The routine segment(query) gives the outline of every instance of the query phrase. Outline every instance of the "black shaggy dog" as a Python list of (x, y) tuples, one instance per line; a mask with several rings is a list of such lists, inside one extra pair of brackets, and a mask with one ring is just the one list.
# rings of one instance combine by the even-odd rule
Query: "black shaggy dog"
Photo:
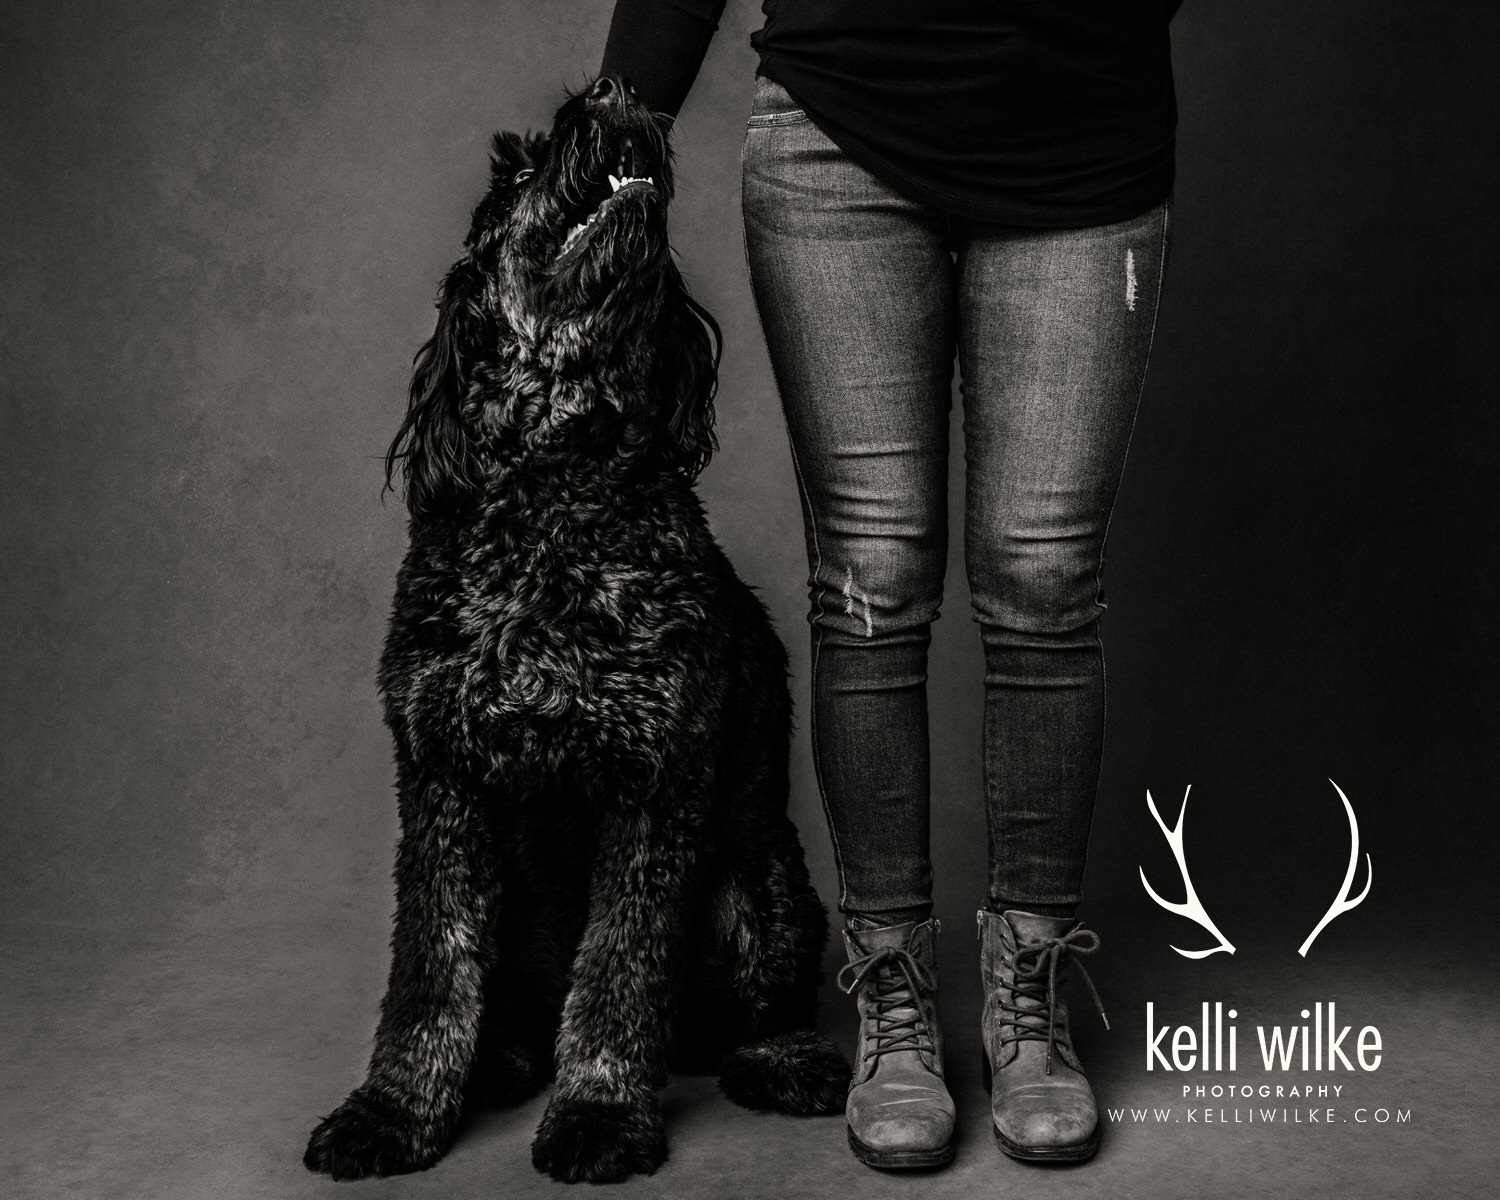
[(655, 1169), (666, 1153), (657, 1095), (668, 1065), (719, 1067), (722, 1088), (741, 1105), (810, 1114), (841, 1110), (850, 1070), (835, 1048), (813, 1030), (816, 983), (828, 926), (787, 813), (789, 712), (785, 654), (765, 611), (715, 544), (691, 484), (711, 453), (718, 327), (688, 296), (668, 249), (665, 218), (673, 183), (664, 126), (620, 83), (605, 77), (561, 106), (550, 135), (497, 135), (489, 190), (475, 212), (464, 255), (442, 283), (436, 332), (418, 355), (409, 409), (389, 461), (404, 470), (411, 525), (379, 677), (395, 748), (401, 829), (391, 970), (367, 1080), (311, 1134), (305, 1164), (340, 1179), (427, 1169), (448, 1149), (466, 1103), (516, 1102), (555, 1077), (556, 1088), (531, 1148), (534, 1165), (561, 1180), (611, 1181)]

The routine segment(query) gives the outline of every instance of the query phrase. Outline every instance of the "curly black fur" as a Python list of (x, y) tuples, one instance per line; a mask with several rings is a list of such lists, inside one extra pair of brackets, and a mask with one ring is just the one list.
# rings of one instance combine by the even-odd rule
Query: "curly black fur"
[[(496, 135), (489, 191), (476, 209), (464, 256), (443, 280), (436, 332), (417, 356), (409, 408), (388, 459), (404, 476), (411, 523), (378, 681), (395, 744), (401, 827), (391, 971), (367, 1080), (313, 1132), (305, 1164), (342, 1178), (426, 1169), (448, 1149), (465, 1103), (512, 1102), (557, 1079), (532, 1151), (535, 1164), (559, 1179), (605, 1181), (654, 1170), (666, 1153), (656, 1094), (669, 1061), (724, 1064), (723, 1087), (739, 1103), (791, 1112), (837, 1112), (847, 1087), (848, 1065), (813, 1028), (818, 965), (828, 928), (786, 811), (790, 713), (785, 654), (765, 611), (714, 542), (692, 484), (711, 452), (719, 330), (686, 292), (665, 240), (672, 177), (665, 123), (643, 109), (620, 83), (603, 79), (563, 104), (548, 135)], [(612, 191), (609, 174), (636, 179)]]

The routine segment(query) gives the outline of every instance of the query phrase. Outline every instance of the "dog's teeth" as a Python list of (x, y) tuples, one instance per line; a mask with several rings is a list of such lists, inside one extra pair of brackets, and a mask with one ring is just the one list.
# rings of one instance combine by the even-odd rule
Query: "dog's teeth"
[(609, 174), (608, 178), (612, 193), (618, 191), (624, 182), (613, 174)]

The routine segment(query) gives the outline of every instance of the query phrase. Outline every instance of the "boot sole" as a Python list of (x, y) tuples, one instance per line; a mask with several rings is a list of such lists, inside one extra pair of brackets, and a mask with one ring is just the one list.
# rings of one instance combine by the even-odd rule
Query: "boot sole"
[[(1099, 1146), (1100, 1132), (1097, 1126), (1086, 1141), (1072, 1145), (1058, 1146), (1027, 1146), (1016, 1143), (1005, 1136), (998, 1127), (992, 1123), (992, 1130), (998, 1148), (1007, 1156), (1018, 1161), (1063, 1163), (1084, 1161), (1093, 1158)], [(992, 1071), (987, 1053), (982, 1052), (982, 1075), (985, 1092), (992, 1092)]]
[(1062, 1163), (1084, 1161), (1093, 1158), (1099, 1146), (1098, 1129), (1084, 1142), (1073, 1146), (1047, 1147), (1022, 1146), (1009, 1140), (996, 1125), (992, 1127), (996, 1143), (999, 1149), (1010, 1158), (1021, 1161)]
[(913, 1169), (946, 1165), (952, 1161), (956, 1152), (955, 1146), (951, 1143), (933, 1150), (876, 1150), (864, 1144), (855, 1134), (853, 1128), (848, 1128), (848, 1140), (852, 1151), (859, 1160), (869, 1166), (887, 1170)]

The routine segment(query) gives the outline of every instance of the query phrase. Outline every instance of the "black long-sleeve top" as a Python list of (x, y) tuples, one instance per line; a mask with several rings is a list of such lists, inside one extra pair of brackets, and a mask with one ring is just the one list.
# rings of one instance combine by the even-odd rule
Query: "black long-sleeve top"
[[(762, 0), (766, 23), (751, 39), (760, 57), (760, 71), (781, 83), (827, 135), (856, 161), (901, 192), (954, 216), (1038, 227), (1074, 227), (1127, 219), (1165, 198), (1173, 182), (1176, 115), (1167, 25), (1182, 0)], [(726, 0), (617, 0), (601, 69), (624, 75), (652, 107), (675, 114), (689, 92)]]

